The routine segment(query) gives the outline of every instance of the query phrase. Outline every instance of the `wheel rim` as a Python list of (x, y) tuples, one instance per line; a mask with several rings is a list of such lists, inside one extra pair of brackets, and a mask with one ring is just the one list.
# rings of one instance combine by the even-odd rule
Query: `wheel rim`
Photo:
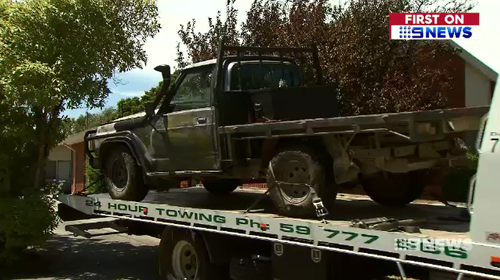
[[(288, 160), (281, 163), (278, 171), (275, 171), (276, 180), (284, 182), (299, 184), (310, 184), (311, 180), (311, 176), (309, 166), (301, 160)], [(307, 186), (302, 186), (294, 185), (284, 184), (279, 188), (283, 198), (290, 203), (294, 204), (298, 204), (304, 201), (308, 196), (310, 192), (310, 188)]]
[(126, 186), (128, 177), (128, 173), (125, 165), (125, 161), (122, 159), (118, 159), (113, 163), (112, 170), (112, 179), (113, 183), (117, 188), (122, 189)]
[(197, 274), (198, 270), (198, 259), (197, 254), (193, 246), (189, 242), (185, 241), (179, 241), (175, 246), (172, 255), (172, 268), (175, 275), (176, 279), (182, 280), (186, 279), (188, 280), (192, 280), (196, 279)]

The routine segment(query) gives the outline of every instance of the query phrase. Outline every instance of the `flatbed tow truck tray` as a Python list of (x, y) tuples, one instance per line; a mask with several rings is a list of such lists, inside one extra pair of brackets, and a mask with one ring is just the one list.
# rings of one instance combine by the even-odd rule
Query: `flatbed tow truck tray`
[[(258, 239), (278, 243), (303, 246), (315, 249), (341, 252), (438, 269), (452, 272), (491, 278), (491, 274), (481, 273), (482, 269), (492, 269), (489, 256), (498, 255), (498, 249), (464, 242), (468, 240), (469, 222), (445, 218), (460, 216), (463, 206), (448, 207), (436, 202), (428, 201), (418, 201), (397, 210), (381, 206), (373, 202), (367, 197), (361, 195), (339, 194), (336, 204), (336, 216), (325, 223), (319, 220), (297, 219), (279, 216), (271, 212), (272, 203), (264, 199), (258, 206), (263, 212), (249, 212), (245, 213), (245, 209), (263, 194), (264, 190), (254, 189), (240, 189), (231, 194), (230, 198), (210, 195), (202, 188), (195, 187), (187, 189), (175, 189), (168, 192), (150, 192), (144, 201), (140, 202), (113, 200), (106, 194), (87, 196), (59, 195), (58, 200), (84, 213), (128, 220), (148, 222), (184, 228)], [(421, 233), (391, 232), (351, 227), (353, 220), (374, 217), (388, 217), (400, 219), (426, 219), (427, 223), (421, 227)], [(457, 244), (448, 244), (442, 248), (427, 248), (413, 242), (423, 239), (436, 240), (456, 240)]]

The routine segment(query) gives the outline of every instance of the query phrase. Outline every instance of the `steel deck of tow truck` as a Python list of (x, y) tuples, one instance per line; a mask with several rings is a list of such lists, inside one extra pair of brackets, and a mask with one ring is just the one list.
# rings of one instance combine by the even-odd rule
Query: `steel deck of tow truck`
[[(167, 192), (150, 192), (146, 198), (140, 202), (113, 200), (106, 194), (86, 196), (59, 195), (58, 200), (84, 213), (174, 226), (290, 244), (324, 250), (335, 251), (410, 264), (500, 280), (500, 269), (491, 265), (491, 257), (500, 256), (500, 247), (468, 243), (469, 222), (458, 219), (465, 206), (449, 207), (438, 202), (418, 200), (411, 204), (397, 209), (384, 207), (375, 203), (365, 196), (339, 193), (332, 219), (325, 223), (319, 220), (287, 218), (274, 214), (272, 202), (267, 198), (260, 202), (252, 211), (245, 213), (245, 209), (264, 194), (264, 190), (256, 189), (238, 189), (229, 196), (223, 197), (210, 195), (203, 188), (195, 187), (187, 189), (174, 189)], [(383, 217), (402, 219), (426, 219), (427, 223), (421, 227), (421, 233), (391, 232), (350, 227), (352, 220)], [(431, 246), (435, 243), (416, 242), (417, 238), (446, 241), (445, 245)]]

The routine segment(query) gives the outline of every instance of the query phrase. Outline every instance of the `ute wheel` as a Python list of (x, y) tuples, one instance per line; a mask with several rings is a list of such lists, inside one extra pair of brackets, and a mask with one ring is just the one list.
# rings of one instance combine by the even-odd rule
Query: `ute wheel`
[(164, 279), (173, 280), (219, 280), (228, 279), (228, 267), (213, 265), (210, 261), (207, 249), (201, 235), (195, 233), (189, 230), (181, 229), (176, 229), (166, 228), (162, 235), (159, 248), (159, 258), (160, 274)]
[(204, 187), (210, 194), (219, 195), (227, 195), (233, 192), (238, 186), (238, 181), (224, 180), (220, 180), (216, 181), (209, 181), (205, 182), (201, 181)]
[(374, 201), (385, 206), (399, 207), (410, 203), (420, 197), (426, 185), (425, 174), (422, 170), (405, 173), (387, 173), (386, 177), (382, 172), (366, 177), (360, 175), (359, 180), (367, 195)]
[(324, 205), (328, 210), (330, 214), (337, 194), (337, 185), (335, 184), (331, 159), (327, 153), (322, 153), (314, 151), (307, 147), (298, 147), (296, 148), (288, 148), (278, 153), (271, 161), (271, 165), (274, 171), (275, 179), (268, 170), (268, 176), (267, 185), (270, 190), (269, 195), (273, 201), (279, 213), (285, 216), (301, 218), (307, 218), (315, 216), (316, 212), (313, 203), (313, 197), (309, 187), (297, 186), (282, 184), (281, 186), (276, 183), (275, 180), (283, 182), (294, 183), (306, 183), (310, 185), (321, 199)]
[(144, 183), (142, 176), (142, 171), (129, 151), (124, 149), (115, 149), (107, 159), (105, 167), (105, 180), (107, 188), (111, 198), (120, 200), (139, 201), (144, 199), (148, 192), (148, 187)]

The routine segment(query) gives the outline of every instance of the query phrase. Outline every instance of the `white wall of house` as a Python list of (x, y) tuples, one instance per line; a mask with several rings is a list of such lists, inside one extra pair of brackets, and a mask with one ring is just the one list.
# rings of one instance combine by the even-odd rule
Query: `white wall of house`
[(60, 145), (60, 146), (55, 147), (49, 154), (48, 160), (56, 161), (63, 160), (61, 161), (71, 160), (71, 150), (64, 146)]
[(476, 68), (466, 62), (465, 67), (465, 104), (467, 107), (472, 106), (476, 106), (489, 105), (491, 100), (489, 98), (491, 90), (491, 80), (485, 75)]
[(46, 164), (46, 181), (56, 183), (62, 183), (63, 187), (66, 191), (71, 188), (72, 174), (72, 165), (71, 163), (72, 159), (72, 155), (71, 150), (64, 146), (61, 145), (54, 148), (49, 154), (48, 160)]

